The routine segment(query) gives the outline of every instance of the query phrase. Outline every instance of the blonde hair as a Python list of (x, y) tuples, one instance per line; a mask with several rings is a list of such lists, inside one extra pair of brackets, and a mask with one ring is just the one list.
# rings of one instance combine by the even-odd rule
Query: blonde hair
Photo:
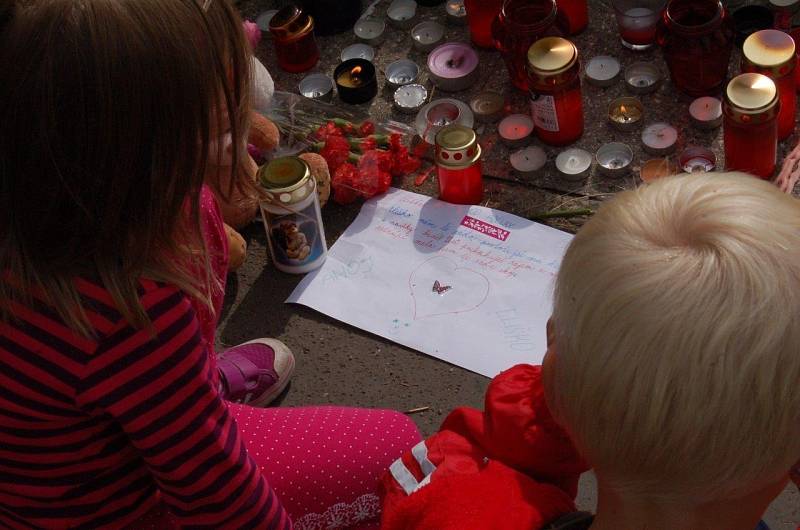
[(568, 249), (559, 272), (554, 303), (555, 355), (545, 372), (546, 396), (554, 413), (607, 484), (623, 498), (694, 505), (744, 495), (782, 478), (800, 454), (800, 203), (764, 181), (740, 173), (674, 176), (621, 194), (607, 204), (579, 232)]
[[(149, 324), (137, 294), (142, 277), (170, 283), (208, 304), (209, 293), (220, 286), (210, 274), (200, 226), (199, 195), (204, 178), (209, 141), (216, 141), (217, 132), (230, 130), (233, 138), (244, 138), (249, 107), (249, 51), (237, 12), (228, 0), (0, 0), (0, 251), (0, 271), (8, 275), (0, 284), (0, 317), (13, 318), (13, 302), (31, 303), (34, 296), (43, 296), (69, 326), (87, 334), (90, 329), (74, 279), (87, 276), (98, 279), (109, 290), (122, 314), (137, 327)], [(240, 158), (238, 150), (244, 141), (234, 142), (234, 165)], [(225, 112), (211, 112), (222, 101)]]

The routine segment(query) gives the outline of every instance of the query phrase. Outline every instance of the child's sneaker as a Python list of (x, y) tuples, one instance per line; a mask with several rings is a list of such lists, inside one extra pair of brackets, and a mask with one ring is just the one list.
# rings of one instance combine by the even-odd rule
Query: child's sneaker
[(247, 342), (226, 350), (220, 354), (217, 362), (221, 381), (221, 394), (225, 400), (255, 407), (264, 407), (269, 405), (286, 387), (291, 378), (295, 364), (295, 359), (287, 346), (276, 339), (264, 338)]

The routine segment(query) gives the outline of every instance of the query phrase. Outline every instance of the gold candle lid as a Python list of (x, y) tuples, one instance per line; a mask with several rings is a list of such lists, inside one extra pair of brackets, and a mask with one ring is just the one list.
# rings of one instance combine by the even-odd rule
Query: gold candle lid
[(770, 4), (776, 7), (788, 7), (796, 5), (800, 0), (769, 0)]
[[(793, 38), (782, 31), (771, 29), (757, 31), (744, 40), (743, 49), (744, 60), (756, 66), (767, 68), (773, 68), (782, 66), (792, 61), (792, 66), (795, 59), (795, 44)], [(787, 72), (775, 72), (781, 74)]]
[(740, 112), (750, 114), (756, 114), (768, 110), (777, 103), (777, 88), (773, 80), (764, 75), (756, 73), (745, 73), (737, 76), (729, 82), (726, 91), (726, 100)]
[(314, 23), (313, 18), (296, 6), (290, 4), (279, 10), (272, 18), (269, 23), (270, 32), (278, 38), (288, 40), (293, 40), (302, 36), (313, 30)]
[(527, 55), (528, 66), (536, 74), (542, 76), (549, 76), (559, 74), (567, 70), (574, 65), (578, 58), (578, 52), (576, 46), (569, 40), (559, 37), (545, 37), (535, 42), (529, 49)]
[(468, 127), (457, 125), (449, 125), (440, 130), (435, 137), (436, 149), (436, 164), (453, 169), (465, 168), (470, 166), (481, 157), (481, 148), (477, 141), (477, 136), (474, 130)]
[(261, 167), (258, 173), (259, 180), (264, 188), (274, 193), (288, 193), (301, 187), (310, 175), (310, 170), (308, 164), (300, 158), (292, 156), (275, 158), (267, 164)]

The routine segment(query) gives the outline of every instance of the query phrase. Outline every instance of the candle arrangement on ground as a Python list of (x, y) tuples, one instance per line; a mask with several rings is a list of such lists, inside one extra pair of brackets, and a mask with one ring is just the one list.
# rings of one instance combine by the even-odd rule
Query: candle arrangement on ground
[(374, 65), (369, 61), (362, 59), (350, 59), (340, 64), (334, 72), (334, 77), (340, 99), (346, 103), (355, 104), (365, 103), (373, 99), (377, 94), (378, 86), (377, 88), (376, 71)]

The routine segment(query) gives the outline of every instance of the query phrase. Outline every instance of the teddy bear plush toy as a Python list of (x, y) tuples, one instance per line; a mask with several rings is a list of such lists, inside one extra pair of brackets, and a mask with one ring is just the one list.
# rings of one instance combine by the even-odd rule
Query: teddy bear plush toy
[[(212, 161), (217, 160), (221, 167), (211, 167), (209, 174), (217, 176), (207, 181), (214, 191), (220, 205), (229, 245), (229, 270), (234, 271), (242, 265), (245, 259), (247, 246), (239, 231), (254, 221), (259, 213), (259, 198), (257, 177), (258, 165), (247, 149), (241, 148), (240, 151), (242, 159), (238, 166), (240, 182), (245, 182), (243, 186), (231, 186), (231, 172), (224, 166), (233, 164), (230, 157), (221, 156), (211, 157)], [(259, 153), (268, 158), (281, 142), (278, 127), (264, 115), (270, 104), (274, 90), (273, 79), (258, 58), (252, 57), (253, 84), (252, 100), (254, 109), (250, 117), (250, 127), (247, 138), (249, 144)], [(299, 156), (309, 165), (312, 174), (317, 181), (321, 207), (326, 203), (330, 193), (330, 174), (325, 160), (319, 154), (307, 153)], [(230, 138), (227, 145), (223, 142), (221, 148), (230, 151)]]

